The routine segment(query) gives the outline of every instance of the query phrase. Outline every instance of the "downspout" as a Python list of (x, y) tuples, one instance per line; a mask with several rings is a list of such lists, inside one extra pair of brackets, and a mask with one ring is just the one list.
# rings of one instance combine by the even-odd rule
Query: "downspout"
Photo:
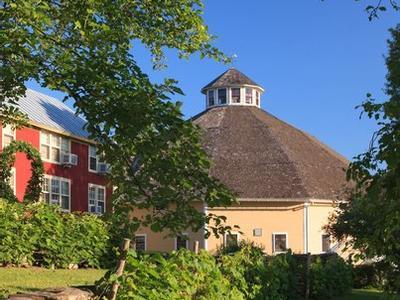
[(305, 202), (304, 205), (304, 220), (303, 224), (304, 240), (304, 254), (310, 253), (309, 252), (309, 208), (310, 204), (309, 202)]
[[(206, 232), (207, 232), (207, 228), (208, 224), (206, 223), (205, 222), (204, 227), (203, 244), (204, 250), (208, 251), (208, 241), (205, 236)], [(208, 212), (208, 208), (206, 203), (204, 203), (203, 210), (204, 215), (207, 216)]]

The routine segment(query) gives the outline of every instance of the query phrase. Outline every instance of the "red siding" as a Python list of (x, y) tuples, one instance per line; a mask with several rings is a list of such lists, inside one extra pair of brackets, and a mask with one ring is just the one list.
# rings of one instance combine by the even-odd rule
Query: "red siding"
[[(44, 163), (45, 174), (50, 175), (57, 176), (70, 179), (71, 183), (71, 211), (88, 211), (88, 183), (107, 186), (107, 181), (104, 176), (88, 171), (88, 157), (89, 145), (75, 140), (71, 139), (71, 153), (78, 155), (78, 166), (66, 167), (61, 165), (47, 162)], [(16, 193), (17, 197), (21, 202), (24, 196), (26, 187), (31, 175), (30, 162), (23, 153), (17, 153), (16, 157), (16, 161), (14, 166), (16, 170)], [(24, 128), (16, 131), (16, 139), (28, 142), (33, 145), (36, 149), (40, 150), (40, 129), (36, 128)], [(106, 197), (106, 207), (110, 208), (109, 201), (111, 197), (112, 188), (108, 186)], [(0, 125), (0, 148), (2, 144), (2, 128)]]

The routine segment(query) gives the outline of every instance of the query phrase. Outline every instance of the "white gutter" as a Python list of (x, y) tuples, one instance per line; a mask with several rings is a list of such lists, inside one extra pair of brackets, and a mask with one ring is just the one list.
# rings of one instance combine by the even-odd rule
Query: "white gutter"
[(309, 252), (309, 209), (310, 203), (306, 202), (305, 204), (304, 202), (304, 216), (303, 227), (304, 245), (304, 254), (308, 254)]
[[(208, 240), (205, 236), (207, 229), (208, 224), (206, 223), (205, 222), (204, 227), (203, 244), (204, 250), (208, 251)], [(208, 208), (206, 203), (204, 203), (203, 210), (204, 215), (207, 216), (208, 212)]]

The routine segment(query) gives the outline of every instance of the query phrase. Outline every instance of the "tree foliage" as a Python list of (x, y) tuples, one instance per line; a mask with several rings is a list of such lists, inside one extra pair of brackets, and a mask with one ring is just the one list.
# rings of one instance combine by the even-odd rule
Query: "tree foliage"
[(381, 258), (391, 267), (392, 279), (396, 278), (391, 288), (400, 292), (400, 146), (400, 26), (390, 30), (393, 37), (388, 41), (389, 53), (386, 59), (386, 63), (388, 71), (385, 92), (388, 98), (385, 102), (376, 102), (369, 93), (367, 99), (362, 105), (363, 112), (377, 121), (379, 129), (373, 136), (369, 149), (366, 153), (360, 155), (351, 163), (348, 175), (349, 179), (355, 183), (355, 187), (350, 196), (350, 201), (341, 203), (338, 210), (338, 215), (330, 226), (330, 230), (340, 239), (347, 240), (347, 244), (360, 252), (361, 257), (374, 258)]
[(201, 17), (203, 5), (201, 0), (155, 0), (137, 1), (133, 0), (101, 1), (96, 0), (78, 1), (9, 0), (1, 2), (0, 15), (0, 119), (6, 123), (18, 119), (18, 114), (11, 118), (10, 110), (14, 110), (20, 96), (24, 94), (26, 81), (35, 80), (44, 87), (64, 92), (73, 101), (78, 114), (82, 114), (88, 122), (87, 129), (92, 139), (99, 143), (99, 150), (113, 169), (110, 179), (115, 189), (115, 215), (125, 226), (128, 218), (127, 212), (135, 208), (153, 208), (144, 220), (135, 220), (128, 229), (134, 229), (142, 222), (156, 230), (169, 229), (174, 233), (189, 227), (197, 231), (207, 220), (216, 219), (219, 226), (209, 227), (217, 232), (223, 227), (219, 216), (206, 216), (194, 208), (195, 201), (205, 201), (210, 207), (229, 205), (233, 200), (233, 195), (215, 179), (209, 177), (210, 162), (201, 148), (198, 130), (190, 122), (183, 119), (179, 104), (172, 103), (169, 97), (174, 94), (182, 94), (175, 81), (167, 78), (163, 84), (152, 84), (146, 74), (141, 71), (134, 58), (135, 44), (142, 43), (151, 51), (155, 68), (165, 65), (164, 49), (176, 49), (180, 57), (187, 57), (196, 52), (202, 57), (208, 57), (221, 61), (229, 60), (218, 49), (211, 45), (212, 38)]

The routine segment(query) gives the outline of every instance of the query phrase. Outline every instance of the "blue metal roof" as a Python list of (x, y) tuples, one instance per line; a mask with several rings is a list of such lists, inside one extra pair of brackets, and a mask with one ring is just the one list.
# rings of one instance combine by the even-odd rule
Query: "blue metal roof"
[(76, 115), (74, 111), (61, 101), (57, 99), (33, 90), (27, 89), (25, 97), (21, 97), (18, 102), (18, 107), (23, 113), (27, 114), (29, 119), (36, 122), (55, 129), (68, 132), (76, 136), (87, 138), (89, 137), (89, 133), (84, 128), (86, 121), (82, 118)]

